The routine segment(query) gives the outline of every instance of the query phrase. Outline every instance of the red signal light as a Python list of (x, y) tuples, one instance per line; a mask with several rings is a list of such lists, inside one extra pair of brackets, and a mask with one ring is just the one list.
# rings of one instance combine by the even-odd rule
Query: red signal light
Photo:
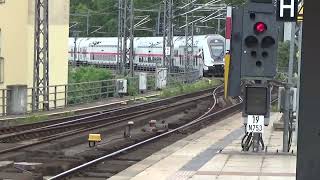
[(266, 31), (267, 29), (267, 28), (266, 24), (262, 22), (259, 22), (255, 24), (254, 29), (256, 33), (262, 33)]

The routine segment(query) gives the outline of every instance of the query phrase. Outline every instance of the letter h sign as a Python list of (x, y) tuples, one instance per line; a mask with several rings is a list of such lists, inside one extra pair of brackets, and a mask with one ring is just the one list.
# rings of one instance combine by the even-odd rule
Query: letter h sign
[(297, 21), (298, 9), (298, 0), (276, 0), (277, 2), (277, 19), (280, 21), (292, 22)]

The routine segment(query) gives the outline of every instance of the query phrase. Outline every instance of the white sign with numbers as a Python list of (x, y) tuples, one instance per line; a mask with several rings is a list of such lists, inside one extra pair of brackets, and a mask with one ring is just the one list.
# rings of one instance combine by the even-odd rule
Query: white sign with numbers
[(246, 128), (247, 132), (262, 133), (263, 133), (264, 127), (264, 116), (252, 115), (248, 115), (247, 127)]
[(169, 56), (171, 54), (171, 50), (170, 47), (167, 47), (166, 46), (165, 51), (166, 56)]

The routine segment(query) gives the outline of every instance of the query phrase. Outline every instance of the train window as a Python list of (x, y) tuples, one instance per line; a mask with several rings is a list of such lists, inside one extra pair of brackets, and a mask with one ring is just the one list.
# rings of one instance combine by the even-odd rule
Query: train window
[(179, 58), (180, 62), (180, 65), (184, 65), (182, 64), (183, 62), (182, 55), (179, 56), (180, 60)]
[(84, 53), (84, 48), (79, 49), (81, 50), (80, 55), (81, 55), (81, 59), (84, 59), (85, 54)]
[(148, 57), (148, 63), (151, 63), (152, 62), (151, 57)]
[(152, 57), (152, 63), (156, 63), (158, 61), (158, 57)]
[(77, 59), (78, 55), (78, 51), (79, 50), (75, 49), (74, 56), (75, 59)]
[(86, 58), (87, 50), (87, 48), (83, 48), (83, 58)]
[(218, 57), (216, 56), (221, 56), (221, 55), (223, 52), (223, 46), (221, 45), (211, 45), (211, 52), (213, 56)]
[(143, 62), (143, 61), (142, 57), (139, 57), (139, 62)]
[(174, 50), (174, 56), (178, 56), (178, 50)]
[(74, 55), (73, 48), (71, 48), (70, 52), (70, 56), (73, 57)]

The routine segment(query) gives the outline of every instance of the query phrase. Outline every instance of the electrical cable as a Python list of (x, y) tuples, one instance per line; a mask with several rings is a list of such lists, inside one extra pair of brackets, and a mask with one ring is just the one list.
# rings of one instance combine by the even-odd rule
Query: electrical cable
[(288, 153), (290, 150), (292, 145), (292, 141), (293, 127), (293, 121), (292, 117), (288, 118), (290, 119), (289, 130), (288, 146)]

